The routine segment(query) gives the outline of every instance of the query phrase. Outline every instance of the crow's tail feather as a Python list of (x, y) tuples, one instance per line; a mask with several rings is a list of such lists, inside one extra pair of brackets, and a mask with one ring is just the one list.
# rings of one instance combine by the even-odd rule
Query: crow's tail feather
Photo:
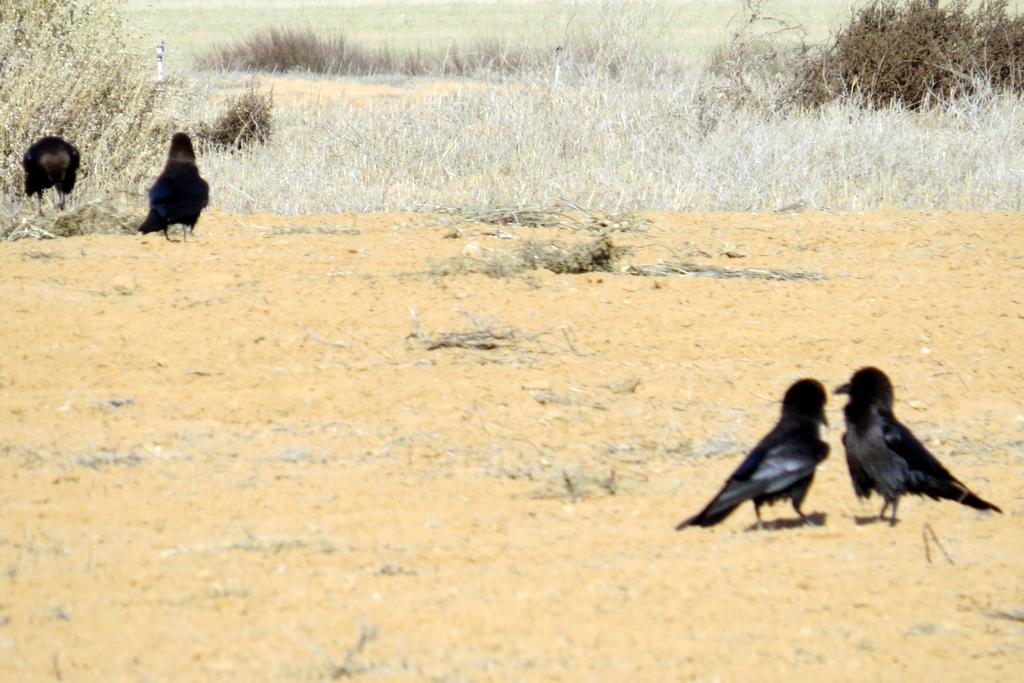
[(678, 524), (674, 529), (678, 531), (691, 526), (709, 527), (717, 524), (723, 520), (733, 512), (740, 503), (730, 506), (713, 505), (715, 501), (699, 513)]
[(967, 491), (965, 496), (957, 499), (961, 504), (980, 510), (994, 510), (995, 512), (1002, 513), (1002, 510), (997, 506), (981, 498), (969, 491)]
[(915, 493), (922, 493), (936, 499), (942, 498), (954, 501), (978, 510), (992, 510), (1003, 513), (999, 507), (979, 497), (958, 481), (939, 480), (931, 479)]
[(164, 231), (168, 228), (166, 221), (155, 211), (151, 209), (143, 223), (138, 227), (138, 232), (145, 234), (152, 232)]
[(738, 507), (745, 502), (765, 492), (768, 481), (762, 480), (754, 480), (742, 482), (730, 481), (726, 485), (705, 508), (695, 515), (680, 523), (674, 528), (678, 531), (691, 526), (709, 527), (717, 524), (726, 518)]

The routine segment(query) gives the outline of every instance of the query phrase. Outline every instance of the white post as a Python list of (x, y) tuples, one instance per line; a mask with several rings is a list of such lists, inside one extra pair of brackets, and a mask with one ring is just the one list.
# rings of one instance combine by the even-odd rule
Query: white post
[(157, 64), (157, 79), (160, 83), (164, 81), (164, 59), (165, 45), (162, 40), (161, 43), (156, 46)]
[(563, 48), (559, 46), (556, 47), (554, 57), (555, 65), (553, 83), (553, 89), (557, 90), (560, 84), (561, 66), (561, 60), (563, 52)]

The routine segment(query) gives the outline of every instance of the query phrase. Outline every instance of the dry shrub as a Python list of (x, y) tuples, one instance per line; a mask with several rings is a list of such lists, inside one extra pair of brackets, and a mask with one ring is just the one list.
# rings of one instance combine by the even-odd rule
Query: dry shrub
[(849, 24), (838, 31), (831, 41), (805, 61), (800, 95), (803, 102), (816, 106), (841, 97), (857, 96), (866, 105), (877, 108), (900, 104), (911, 109), (918, 109), (933, 102), (944, 102), (955, 96), (971, 94), (978, 79), (1021, 93), (1024, 82), (1024, 19), (1007, 16), (1007, 0), (984, 0), (973, 13), (967, 0), (955, 0), (944, 5), (935, 0), (872, 0), (855, 12)]
[(0, 117), (0, 196), (22, 193), (21, 154), (36, 138), (49, 134), (62, 135), (82, 151), (81, 186), (72, 199), (92, 189), (140, 189), (162, 162), (167, 138), (173, 127), (166, 112), (177, 92), (171, 85), (156, 83), (153, 58), (124, 49), (134, 39), (127, 31), (117, 0), (4, 0), (0, 5), (0, 101), (4, 113)]
[(975, 25), (981, 57), (982, 74), (995, 88), (1006, 88), (1019, 94), (1024, 87), (1024, 16), (1007, 16), (1007, 0), (995, 1), (990, 0), (980, 6), (975, 15)]
[(731, 120), (739, 110), (761, 118), (783, 111), (796, 102), (797, 82), (794, 76), (799, 71), (795, 68), (799, 63), (800, 51), (790, 46), (785, 46), (763, 38), (748, 39), (742, 38), (712, 52), (701, 76), (701, 84), (696, 94), (694, 123), (699, 136), (706, 136), (717, 128), (721, 122)]
[(271, 138), (273, 98), (271, 94), (260, 93), (253, 82), (242, 94), (228, 98), (223, 113), (212, 122), (199, 124), (196, 130), (196, 137), (211, 144), (227, 148), (240, 148), (251, 143), (266, 143)]
[(732, 18), (729, 41), (711, 52), (704, 64), (696, 97), (695, 123), (698, 135), (705, 136), (714, 131), (722, 121), (730, 119), (735, 112), (741, 110), (760, 117), (770, 116), (786, 109), (797, 102), (796, 95), (799, 91), (801, 66), (807, 52), (804, 27), (765, 13), (761, 0), (746, 0), (743, 11)]
[(702, 94), (722, 100), (732, 108), (743, 107), (768, 111), (777, 111), (792, 102), (796, 84), (794, 73), (804, 51), (803, 46), (775, 40), (762, 35), (749, 36), (737, 35), (729, 44), (712, 51), (705, 65), (704, 75), (707, 86)]

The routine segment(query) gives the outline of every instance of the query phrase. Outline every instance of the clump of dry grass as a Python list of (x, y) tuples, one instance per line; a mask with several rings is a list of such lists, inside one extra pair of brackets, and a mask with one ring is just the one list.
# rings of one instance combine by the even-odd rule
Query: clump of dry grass
[(622, 250), (614, 245), (609, 235), (603, 234), (595, 239), (576, 243), (571, 245), (563, 245), (555, 241), (546, 241), (531, 239), (518, 251), (517, 256), (530, 269), (543, 268), (558, 274), (578, 274), (598, 271), (609, 272)]
[(471, 273), (480, 273), (491, 277), (502, 278), (541, 268), (560, 274), (578, 274), (590, 272), (611, 272), (616, 259), (623, 253), (624, 248), (615, 246), (608, 234), (602, 234), (594, 239), (565, 245), (557, 241), (541, 240), (531, 237), (519, 248), (512, 250), (494, 250), (482, 256), (460, 256), (438, 264), (432, 271), (437, 275), (447, 275)]
[(169, 113), (177, 104), (180, 93), (173, 85), (156, 83), (152, 58), (124, 48), (132, 42), (116, 0), (4, 0), (0, 8), (0, 100), (4, 109), (0, 121), (0, 196), (21, 193), (21, 155), (33, 140), (50, 133), (63, 136), (78, 147), (83, 155), (80, 182), (72, 200), (96, 190), (127, 189), (138, 190), (162, 162), (167, 138), (174, 127)]
[(271, 93), (260, 93), (254, 81), (243, 93), (227, 98), (223, 112), (211, 122), (204, 122), (196, 125), (195, 136), (198, 140), (225, 148), (240, 148), (253, 143), (265, 143), (270, 139), (272, 132), (272, 120), (273, 98)]

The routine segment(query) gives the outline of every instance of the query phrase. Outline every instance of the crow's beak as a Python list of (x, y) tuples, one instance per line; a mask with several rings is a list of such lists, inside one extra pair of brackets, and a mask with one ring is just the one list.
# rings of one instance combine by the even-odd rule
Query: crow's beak
[(843, 394), (850, 395), (850, 384), (848, 383), (838, 387), (834, 389), (833, 394)]

